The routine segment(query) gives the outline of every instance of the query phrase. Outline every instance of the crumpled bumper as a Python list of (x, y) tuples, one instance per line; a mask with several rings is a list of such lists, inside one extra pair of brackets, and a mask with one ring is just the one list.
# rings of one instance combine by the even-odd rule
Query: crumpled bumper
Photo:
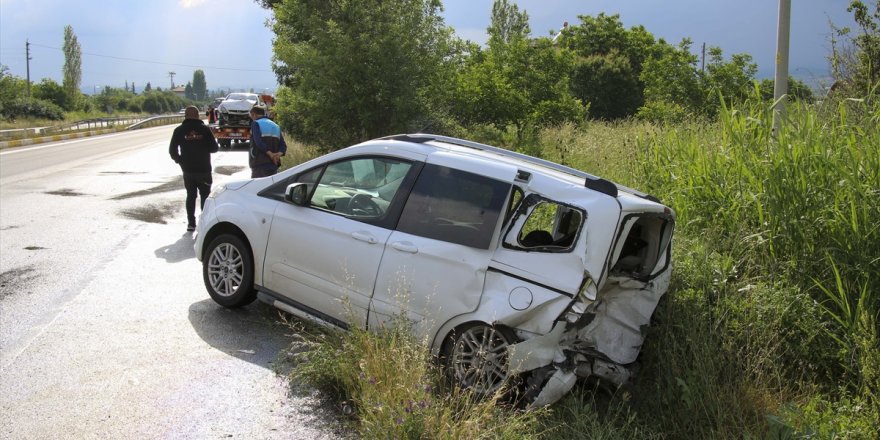
[(668, 288), (669, 270), (648, 282), (629, 279), (610, 280), (598, 301), (581, 304), (580, 310), (586, 310), (577, 318), (568, 313), (568, 319), (559, 319), (550, 332), (507, 347), (510, 372), (514, 374), (530, 372), (528, 383), (532, 407), (546, 406), (557, 401), (570, 391), (578, 378), (597, 377), (616, 386), (620, 386), (628, 382), (633, 375), (632, 366), (644, 341), (647, 326), (659, 300)]

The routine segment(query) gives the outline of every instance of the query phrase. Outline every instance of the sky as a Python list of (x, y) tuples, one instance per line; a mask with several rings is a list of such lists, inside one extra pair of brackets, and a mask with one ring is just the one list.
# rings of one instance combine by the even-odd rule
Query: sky
[[(89, 93), (102, 90), (105, 86), (118, 87), (134, 84), (138, 92), (149, 82), (153, 88), (169, 88), (172, 84), (183, 85), (192, 80), (194, 70), (203, 69), (208, 89), (273, 91), (277, 83), (271, 69), (273, 34), (266, 24), (273, 14), (251, 0), (0, 0), (0, 63), (8, 68), (11, 75), (27, 77), (26, 42), (30, 43), (30, 78), (34, 83), (48, 77), (61, 84), (64, 59), (62, 50), (65, 25), (71, 25), (82, 50), (82, 91)], [(545, 36), (559, 29), (564, 21), (577, 26), (579, 15), (618, 14), (625, 28), (641, 25), (656, 37), (675, 44), (687, 37), (693, 40), (692, 52), (698, 53), (702, 44), (720, 47), (726, 56), (736, 53), (748, 53), (758, 65), (758, 78), (771, 78), (774, 71), (779, 1), (773, 0), (510, 0), (528, 13), (533, 37)], [(811, 84), (821, 83), (828, 75), (831, 25), (855, 27), (851, 13), (845, 11), (850, 0), (792, 0), (789, 73), (793, 76)], [(444, 19), (461, 38), (484, 44), (493, 0), (444, 0)]]

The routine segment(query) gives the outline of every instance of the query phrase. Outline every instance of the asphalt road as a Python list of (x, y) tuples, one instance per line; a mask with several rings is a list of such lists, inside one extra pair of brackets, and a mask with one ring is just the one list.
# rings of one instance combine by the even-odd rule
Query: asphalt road
[[(331, 411), (319, 404), (312, 390), (288, 386), (282, 355), (289, 349), (291, 329), (279, 324), (278, 311), (259, 303), (237, 310), (228, 310), (213, 304), (203, 287), (200, 264), (194, 257), (192, 233), (185, 233), (184, 193), (178, 167), (168, 158), (167, 143), (173, 127), (169, 126), (0, 151), (0, 439), (98, 439), (188, 438), (305, 439), (338, 438), (342, 433)], [(214, 183), (248, 177), (246, 151), (238, 150), (214, 154)]]

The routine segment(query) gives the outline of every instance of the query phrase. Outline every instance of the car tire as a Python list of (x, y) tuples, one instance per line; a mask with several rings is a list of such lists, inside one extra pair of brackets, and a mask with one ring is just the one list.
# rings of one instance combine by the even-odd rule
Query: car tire
[(516, 337), (510, 329), (500, 326), (494, 326), (483, 323), (475, 323), (459, 327), (449, 337), (444, 362), (449, 377), (454, 385), (469, 389), (476, 394), (482, 396), (488, 396), (496, 392), (503, 387), (514, 385), (509, 370), (507, 351), (508, 346), (516, 343)]
[(256, 291), (254, 287), (254, 267), (252, 255), (250, 248), (240, 237), (230, 234), (223, 234), (211, 241), (203, 259), (203, 279), (209, 294), (214, 301), (227, 308), (236, 308), (252, 303), (256, 298)]

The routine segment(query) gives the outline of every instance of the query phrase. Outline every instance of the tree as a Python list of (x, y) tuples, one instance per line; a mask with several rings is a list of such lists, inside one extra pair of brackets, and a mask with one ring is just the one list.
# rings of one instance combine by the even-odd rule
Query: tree
[(204, 71), (200, 69), (196, 69), (193, 74), (192, 87), (193, 91), (194, 99), (198, 101), (204, 101), (207, 97), (207, 88)]
[(836, 39), (832, 39), (832, 54), (831, 59), (833, 75), (836, 82), (834, 89), (844, 89), (846, 93), (852, 93), (858, 95), (870, 94), (877, 91), (880, 83), (880, 3), (874, 1), (874, 12), (870, 13), (870, 6), (859, 0), (852, 0), (846, 11), (852, 12), (860, 31), (857, 35), (850, 37), (851, 32), (849, 28), (834, 28), (838, 36), (849, 37), (848, 45), (839, 49)]
[(193, 85), (189, 82), (187, 82), (187, 83), (184, 90), (184, 96), (188, 99), (193, 100), (191, 99), (195, 99), (194, 90)]
[(717, 47), (709, 47), (709, 61), (706, 65), (705, 72), (701, 73), (702, 86), (705, 92), (704, 112), (712, 117), (716, 114), (720, 104), (719, 95), (729, 103), (741, 101), (752, 94), (754, 87), (754, 78), (757, 71), (757, 65), (752, 62), (752, 57), (747, 54), (733, 54), (729, 61), (725, 61), (721, 49)]
[(82, 75), (81, 68), (81, 48), (76, 36), (71, 26), (69, 25), (64, 28), (64, 38), (63, 51), (65, 60), (63, 67), (63, 86), (69, 97), (70, 107), (65, 107), (65, 110), (72, 110), (75, 106), (79, 99), (80, 94), (79, 89)]
[(444, 25), (438, 0), (372, 0), (337, 2), (309, 0), (287, 0), (275, 6), (274, 70), (285, 90), (276, 107), (279, 122), (287, 131), (304, 141), (327, 147), (338, 147), (366, 139), (402, 132), (417, 130), (432, 117), (434, 102), (429, 92), (443, 75), (446, 60), (451, 58), (449, 41), (453, 32)]
[(8, 67), (4, 65), (0, 65), (0, 107), (7, 103), (11, 102), (17, 98), (25, 95), (27, 85), (26, 80), (10, 74)]
[(670, 122), (681, 121), (689, 115), (696, 114), (701, 111), (704, 95), (696, 65), (698, 57), (690, 52), (691, 39), (683, 39), (677, 47), (668, 44), (661, 40), (655, 47), (653, 55), (645, 61), (639, 78), (644, 85), (645, 104), (638, 110), (637, 116), (657, 122)]
[(143, 90), (144, 93), (149, 92), (153, 89), (152, 88), (150, 82), (147, 82)]
[(101, 93), (92, 97), (92, 101), (97, 108), (108, 113), (113, 113), (123, 111), (140, 111), (140, 99), (133, 94), (128, 88), (114, 88), (106, 86)]
[(572, 92), (585, 104), (589, 104), (591, 115), (604, 119), (612, 119), (626, 117), (634, 114), (644, 103), (643, 86), (640, 76), (644, 63), (651, 55), (655, 42), (655, 38), (640, 25), (627, 30), (623, 26), (617, 14), (608, 16), (601, 12), (598, 16), (578, 16), (582, 24), (568, 27), (560, 36), (560, 45), (573, 51), (578, 57), (572, 76)]
[(517, 4), (510, 5), (507, 0), (495, 0), (493, 4), (491, 15), (490, 26), (486, 29), (490, 37), (488, 43), (489, 47), (493, 47), (502, 48), (506, 45), (525, 38), (530, 34), (530, 29), (528, 23), (528, 14), (524, 11), (520, 13)]
[(556, 49), (548, 38), (529, 39), (526, 12), (520, 13), (515, 6), (509, 7), (505, 0), (496, 0), (493, 9), (492, 22), (488, 29), (490, 35), (488, 51), (480, 54), (479, 49), (473, 50), (469, 61), (459, 75), (456, 87), (456, 114), (463, 124), (491, 124), (500, 129), (512, 126), (516, 128), (518, 141), (522, 141), (527, 129), (542, 124), (552, 124), (568, 121), (580, 122), (586, 117), (586, 109), (569, 91), (569, 75), (574, 63), (574, 54), (566, 49)]
[(691, 39), (684, 39), (676, 47), (662, 42), (658, 43), (654, 56), (646, 60), (639, 78), (644, 85), (644, 94), (646, 102), (660, 102), (673, 103), (695, 111), (701, 104), (703, 94), (696, 65), (698, 60), (697, 56), (690, 52)]
[(49, 78), (43, 78), (40, 83), (34, 85), (33, 90), (33, 96), (36, 98), (51, 102), (61, 108), (71, 108), (70, 97), (67, 91), (63, 87), (53, 80)]
[[(812, 90), (808, 85), (801, 81), (789, 76), (788, 81), (788, 94), (791, 98), (805, 102), (810, 103), (814, 101), (814, 94)], [(763, 99), (770, 101), (772, 101), (774, 97), (774, 79), (763, 79), (759, 85), (759, 90)]]

